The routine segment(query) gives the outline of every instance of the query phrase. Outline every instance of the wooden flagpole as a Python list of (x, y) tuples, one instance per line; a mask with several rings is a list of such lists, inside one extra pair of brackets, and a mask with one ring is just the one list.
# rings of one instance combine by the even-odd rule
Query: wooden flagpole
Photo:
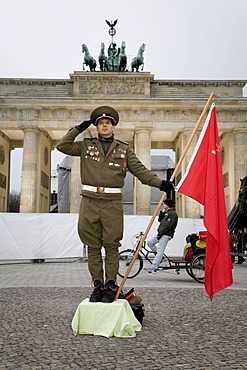
[[(143, 244), (147, 237), (149, 231), (159, 211), (163, 201), (166, 197), (166, 193), (164, 192), (161, 197), (161, 198), (159, 202), (149, 223), (136, 251), (130, 264), (127, 269), (116, 294), (115, 299), (116, 300), (121, 292), (130, 272), (135, 261)], [(170, 179), (171, 183), (173, 181), (179, 169), (184, 158), (199, 127), (207, 110), (211, 103), (214, 96), (214, 92), (212, 92), (202, 112), (194, 129), (178, 162)]]

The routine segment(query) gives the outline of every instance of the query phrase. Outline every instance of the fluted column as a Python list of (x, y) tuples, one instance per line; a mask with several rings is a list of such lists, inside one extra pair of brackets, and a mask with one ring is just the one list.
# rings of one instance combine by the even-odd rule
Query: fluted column
[(23, 159), (22, 164), (21, 194), (20, 205), (20, 212), (29, 213), (36, 212), (37, 194), (37, 153), (39, 129), (24, 129)]
[[(184, 210), (183, 214), (186, 215), (183, 217), (190, 218), (200, 218), (200, 211), (201, 209), (200, 204), (191, 198), (186, 196), (184, 196), (184, 201), (183, 206), (184, 204)], [(185, 171), (193, 153), (199, 135), (196, 135), (193, 140), (184, 159), (184, 171)], [(184, 131), (183, 136), (183, 147), (185, 147), (191, 135), (191, 131)], [(184, 174), (186, 172), (183, 172), (183, 176)]]
[[(145, 166), (150, 169), (151, 167), (151, 131), (147, 129), (136, 129), (135, 132), (134, 142), (135, 150), (136, 155)], [(134, 214), (141, 215), (150, 215), (151, 211), (151, 189), (149, 186), (141, 184), (141, 183), (136, 177), (134, 180)]]
[[(80, 167), (80, 157), (72, 157), (71, 173), (70, 190), (70, 213), (79, 213), (79, 210), (81, 198), (80, 194), (81, 190), (81, 186)], [(84, 134), (83, 136), (83, 133), (76, 137), (75, 141), (79, 141), (83, 140)]]
[(234, 189), (235, 197), (233, 198), (237, 199), (240, 185), (240, 179), (241, 179), (246, 176), (247, 172), (247, 134), (246, 130), (242, 130), (240, 129), (238, 130), (234, 130), (234, 184)]
[(0, 212), (7, 212), (8, 200), (9, 189), (10, 179), (10, 152), (12, 149), (10, 141), (6, 135), (2, 132), (0, 130)]

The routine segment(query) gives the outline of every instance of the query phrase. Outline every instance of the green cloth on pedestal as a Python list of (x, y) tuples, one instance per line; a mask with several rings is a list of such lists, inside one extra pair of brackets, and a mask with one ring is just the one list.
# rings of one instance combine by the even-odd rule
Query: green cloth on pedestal
[(79, 304), (71, 323), (72, 329), (74, 334), (90, 334), (108, 337), (112, 337), (112, 336), (125, 338), (128, 337), (136, 337), (136, 331), (141, 331), (141, 324), (136, 318), (128, 302), (123, 299), (119, 299), (112, 303), (92, 302), (94, 303), (89, 302), (89, 297)]

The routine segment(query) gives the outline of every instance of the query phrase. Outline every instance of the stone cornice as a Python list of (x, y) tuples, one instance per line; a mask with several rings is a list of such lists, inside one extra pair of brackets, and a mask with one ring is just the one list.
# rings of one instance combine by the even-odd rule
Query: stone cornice
[(151, 83), (155, 84), (172, 86), (177, 85), (182, 86), (189, 85), (193, 87), (194, 86), (201, 86), (199, 85), (206, 86), (221, 86), (219, 85), (230, 86), (235, 85), (244, 87), (247, 82), (247, 80), (165, 80), (161, 79), (163, 80), (155, 80)]
[(214, 86), (224, 85), (228, 86), (235, 85), (240, 86), (244, 86), (247, 82), (247, 80), (196, 80), (189, 79), (189, 80), (182, 79), (176, 80), (164, 79), (160, 79), (156, 80), (152, 74), (143, 72), (114, 73), (110, 72), (73, 72), (75, 73), (70, 75), (70, 79), (49, 78), (10, 78), (6, 77), (4, 78), (0, 78), (0, 84), (7, 85), (13, 84), (14, 85), (26, 84), (30, 86), (34, 84), (45, 85), (54, 85), (58, 84), (62, 85), (66, 83), (71, 83), (75, 78), (82, 77), (86, 79), (94, 77), (105, 79), (106, 78), (114, 78), (115, 75), (125, 79), (132, 78), (142, 77), (143, 78), (148, 78), (152, 84), (167, 85), (171, 86), (176, 85), (184, 86), (187, 85), (196, 86), (200, 85), (207, 86), (211, 85)]
[(37, 84), (42, 85), (46, 85), (51, 84), (49, 85), (63, 84), (71, 82), (71, 80), (69, 79), (53, 79), (25, 78), (0, 78), (0, 84), (7, 85), (13, 84), (14, 85), (19, 85), (23, 84), (32, 85)]
[(154, 75), (147, 72), (88, 72), (76, 71), (70, 75), (70, 79), (51, 79), (29, 78), (0, 78), (0, 96), (5, 97), (27, 97), (30, 99), (37, 98), (64, 98), (81, 97), (87, 99), (104, 98), (115, 99), (144, 99), (142, 98), (155, 99), (201, 99), (205, 97), (214, 90), (216, 97), (241, 97), (243, 88), (246, 84), (247, 80), (154, 80)]

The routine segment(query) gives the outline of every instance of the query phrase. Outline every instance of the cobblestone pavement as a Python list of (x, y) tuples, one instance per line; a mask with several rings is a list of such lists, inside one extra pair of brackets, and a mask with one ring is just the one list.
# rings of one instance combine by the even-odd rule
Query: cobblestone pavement
[(0, 369), (146, 369), (247, 369), (246, 311), (247, 303), (247, 289), (227, 289), (216, 294), (212, 302), (208, 298), (204, 289), (174, 287), (155, 287), (155, 279), (152, 286), (135, 288), (137, 294), (142, 296), (145, 307), (145, 314), (142, 331), (137, 333), (136, 338), (109, 338), (87, 335), (73, 335), (70, 324), (75, 311), (79, 303), (90, 295), (91, 289), (84, 287), (9, 287), (0, 289)]
[(95, 369), (247, 369), (246, 314), (247, 292), (229, 290), (218, 293), (211, 303), (203, 290), (199, 289), (153, 288), (138, 288), (138, 294), (141, 294), (146, 309), (142, 332), (137, 333), (137, 337), (128, 339), (110, 338), (83, 335), (73, 336), (70, 325), (75, 310), (80, 301), (90, 295), (90, 289), (84, 288), (35, 288), (15, 288), (1, 289), (1, 329), (0, 344), (1, 362), (0, 369), (68, 369), (72, 368)]

